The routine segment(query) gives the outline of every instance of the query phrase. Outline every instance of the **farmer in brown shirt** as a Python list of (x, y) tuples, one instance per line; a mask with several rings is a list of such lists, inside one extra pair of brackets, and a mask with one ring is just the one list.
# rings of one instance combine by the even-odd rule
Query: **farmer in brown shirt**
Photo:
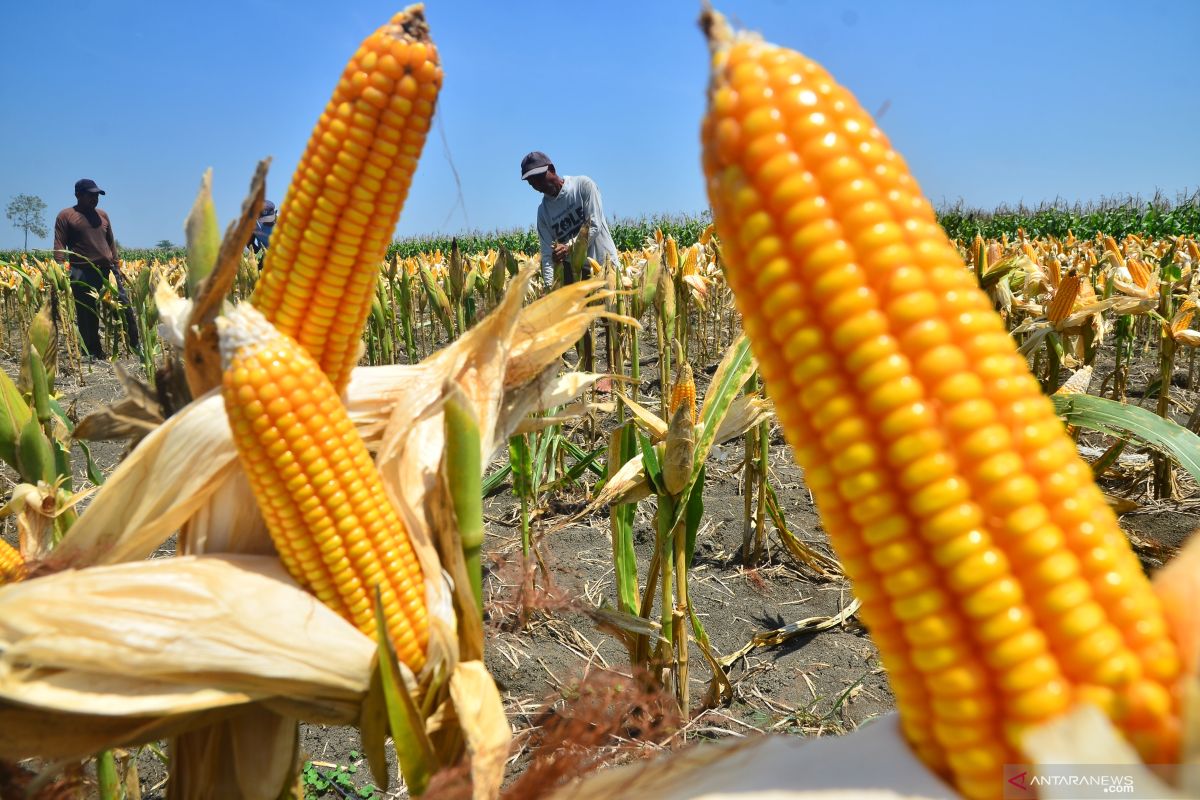
[(131, 350), (139, 351), (138, 330), (118, 266), (119, 259), (110, 221), (106, 212), (97, 208), (99, 196), (105, 194), (92, 179), (81, 179), (75, 183), (76, 205), (60, 211), (55, 221), (54, 258), (61, 263), (68, 263), (79, 331), (87, 355), (101, 360), (105, 357), (99, 333), (97, 298), (101, 293), (105, 276), (112, 273), (116, 282)]

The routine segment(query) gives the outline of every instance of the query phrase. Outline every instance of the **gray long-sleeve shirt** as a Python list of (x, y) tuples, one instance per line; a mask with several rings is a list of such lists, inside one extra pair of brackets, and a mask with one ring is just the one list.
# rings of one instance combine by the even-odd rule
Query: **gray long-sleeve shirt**
[(603, 265), (608, 258), (615, 263), (619, 258), (603, 210), (599, 190), (591, 179), (585, 176), (562, 176), (564, 183), (562, 189), (556, 197), (543, 196), (537, 215), (537, 228), (540, 241), (541, 263), (544, 284), (548, 289), (553, 282), (554, 270), (552, 247), (553, 243), (567, 243), (577, 234), (584, 221), (588, 221), (589, 231), (587, 255)]

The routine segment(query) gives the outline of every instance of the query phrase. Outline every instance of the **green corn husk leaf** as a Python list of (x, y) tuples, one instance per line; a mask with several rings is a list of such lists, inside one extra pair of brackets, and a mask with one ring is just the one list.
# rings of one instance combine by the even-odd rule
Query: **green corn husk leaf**
[(33, 391), (32, 367), (29, 356), (30, 347), (34, 347), (41, 356), (42, 368), (45, 374), (48, 389), (53, 387), (56, 370), (58, 348), (56, 316), (53, 309), (57, 301), (53, 296), (45, 301), (33, 319), (25, 337), (25, 357), (22, 361), (18, 385), (22, 392), (28, 393)]
[(41, 481), (52, 484), (56, 471), (54, 452), (50, 443), (36, 417), (31, 416), (22, 427), (17, 445), (17, 468), (23, 480), (28, 483), (35, 483)]
[[(424, 793), (430, 779), (440, 766), (433, 745), (426, 732), (423, 717), (411, 692), (416, 680), (398, 658), (387, 635), (387, 625), (382, 613), (382, 602), (377, 592), (375, 607), (376, 622), (379, 633), (377, 665), (371, 676), (371, 694), (381, 693), (384, 699), (389, 731), (394, 743), (402, 774), (412, 795), (419, 796)], [(371, 750), (378, 750), (378, 746), (373, 744)]]
[[(484, 536), (481, 481), (482, 469), (480, 431), (473, 410), (459, 389), (448, 390), (444, 411), (446, 444), (443, 475), (451, 496), (455, 526), (458, 533), (461, 553), (465, 563), (466, 579), (474, 596), (476, 612), (483, 615), (481, 550)], [(459, 615), (465, 614), (468, 609), (459, 609)]]
[(26, 362), (30, 376), (30, 389), (32, 396), (35, 416), (39, 422), (44, 425), (50, 420), (50, 391), (49, 378), (44, 363), (37, 347), (32, 342), (28, 345)]
[(466, 269), (464, 263), (464, 259), (458, 245), (457, 238), (453, 238), (448, 268), (448, 275), (450, 290), (450, 300), (456, 304), (460, 302), (464, 294)]
[[(236, 280), (245, 246), (251, 235), (265, 196), (265, 184), (270, 158), (259, 162), (238, 216), (228, 226), (224, 236), (215, 247), (215, 255), (202, 280), (189, 287), (189, 296), (194, 298), (184, 333), (183, 364), (191, 397), (198, 397), (221, 384), (222, 371), (216, 321)], [(216, 233), (215, 216), (212, 221), (212, 233)], [(200, 233), (207, 237), (207, 223)], [(189, 227), (189, 250), (192, 239)], [(207, 203), (211, 206), (211, 197), (209, 192)], [(189, 267), (189, 281), (193, 277)]]
[(445, 292), (427, 267), (422, 265), (419, 272), (422, 284), (429, 301), (430, 307), (450, 339), (454, 337), (453, 314), (451, 303)]
[(1129, 439), (1141, 446), (1149, 447), (1175, 460), (1196, 480), (1200, 480), (1200, 436), (1173, 422), (1158, 416), (1149, 410), (1094, 396), (1081, 394), (1051, 396), (1055, 412), (1071, 425), (1090, 429), (1122, 439)]
[(0, 459), (17, 469), (18, 441), (27, 421), (33, 418), (33, 411), (25, 401), (19, 389), (4, 371), (0, 370)]
[(657, 308), (665, 329), (669, 331), (674, 324), (676, 313), (676, 302), (674, 284), (669, 268), (660, 268), (657, 275), (657, 284), (655, 292), (655, 304)]
[(132, 283), (131, 289), (132, 299), (135, 304), (144, 307), (153, 308), (153, 294), (151, 290), (151, 279), (152, 271), (149, 269), (143, 269), (137, 276)]
[(464, 278), (464, 299), (472, 298), (478, 290), (481, 284), (482, 278), (477, 266), (472, 266)]
[(494, 304), (500, 301), (503, 292), (510, 259), (515, 266), (515, 259), (503, 244), (501, 244), (496, 261), (493, 265), (489, 276), (487, 293), (490, 301)]
[(657, 293), (658, 277), (662, 264), (660, 255), (655, 253), (647, 262), (641, 276), (641, 287), (639, 295), (641, 305), (640, 311), (650, 307), (655, 303)]
[(220, 234), (219, 225), (211, 190), (212, 169), (208, 168), (204, 173), (201, 184), (192, 208), (185, 222), (185, 230), (187, 242), (187, 277), (186, 284), (188, 296), (193, 298), (200, 282), (210, 274), (216, 265), (220, 242)]
[(986, 292), (998, 286), (999, 282), (1018, 270), (1023, 270), (1033, 264), (1026, 255), (1022, 254), (1004, 259), (989, 267), (979, 278), (980, 287)]
[(583, 269), (586, 263), (590, 232), (589, 224), (584, 221), (571, 245), (568, 256), (568, 262), (573, 272), (575, 280), (581, 280), (583, 273)]
[(386, 318), (382, 302), (378, 294), (373, 297), (370, 312), (370, 316), (374, 324), (382, 329), (386, 326)]

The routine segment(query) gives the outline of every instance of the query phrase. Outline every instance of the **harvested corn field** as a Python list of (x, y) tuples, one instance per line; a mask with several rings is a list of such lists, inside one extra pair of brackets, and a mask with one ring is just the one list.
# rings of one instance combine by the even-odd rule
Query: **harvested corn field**
[(207, 174), (186, 222), (187, 252), (123, 260), (132, 314), (122, 313), (115, 275), (95, 296), (108, 361), (87, 357), (75, 332), (81, 308), (62, 265), (22, 253), (0, 262), (4, 365), (0, 380), (0, 452), (6, 492), (0, 555), (0, 793), (5, 797), (686, 797), (785, 788), (799, 799), (829, 789), (882, 797), (997, 798), (1017, 775), (1050, 776), (1058, 764), (1120, 763), (1147, 798), (1198, 793), (1200, 589), (1200, 396), (1195, 367), (1200, 261), (1195, 199), (1097, 220), (1007, 215), (1012, 225), (936, 212), (878, 124), (819, 62), (735, 29), (715, 10), (701, 16), (711, 69), (700, 133), (711, 220), (654, 229), (600, 262), (588, 245), (607, 230), (584, 222), (555, 259), (552, 285), (541, 288), (537, 254), (501, 241), (417, 249), (390, 241), (425, 144), (446, 68), (420, 5), (387, 20), (350, 58), (296, 168), (266, 257), (244, 246), (264, 201), (269, 162), (260, 162), (238, 217), (220, 224)]

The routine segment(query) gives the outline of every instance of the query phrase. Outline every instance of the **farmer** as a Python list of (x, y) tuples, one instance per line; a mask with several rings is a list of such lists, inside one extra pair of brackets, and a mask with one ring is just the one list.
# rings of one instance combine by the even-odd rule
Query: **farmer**
[(86, 355), (97, 360), (105, 358), (99, 333), (98, 300), (106, 276), (112, 274), (118, 288), (118, 294), (131, 349), (140, 353), (138, 329), (119, 268), (119, 257), (109, 217), (103, 210), (98, 209), (99, 196), (106, 193), (93, 180), (85, 178), (75, 182), (76, 204), (59, 212), (55, 221), (54, 258), (69, 271), (79, 331)]
[[(542, 152), (534, 151), (525, 156), (521, 163), (521, 179), (543, 195), (537, 214), (537, 226), (541, 250), (541, 261), (544, 290), (550, 290), (554, 277), (554, 263), (565, 263), (569, 248), (569, 243), (578, 233), (585, 220), (589, 227), (587, 255), (602, 265), (609, 259), (615, 264), (618, 260), (617, 252), (603, 211), (600, 193), (595, 183), (587, 176), (569, 176), (557, 174), (552, 160)], [(576, 279), (568, 270), (564, 275), (564, 281), (569, 284)], [(583, 277), (588, 277), (590, 270), (585, 264)]]
[(256, 227), (252, 233), (249, 245), (252, 251), (256, 255), (267, 250), (270, 236), (277, 219), (276, 205), (271, 200), (265, 200), (256, 222)]

